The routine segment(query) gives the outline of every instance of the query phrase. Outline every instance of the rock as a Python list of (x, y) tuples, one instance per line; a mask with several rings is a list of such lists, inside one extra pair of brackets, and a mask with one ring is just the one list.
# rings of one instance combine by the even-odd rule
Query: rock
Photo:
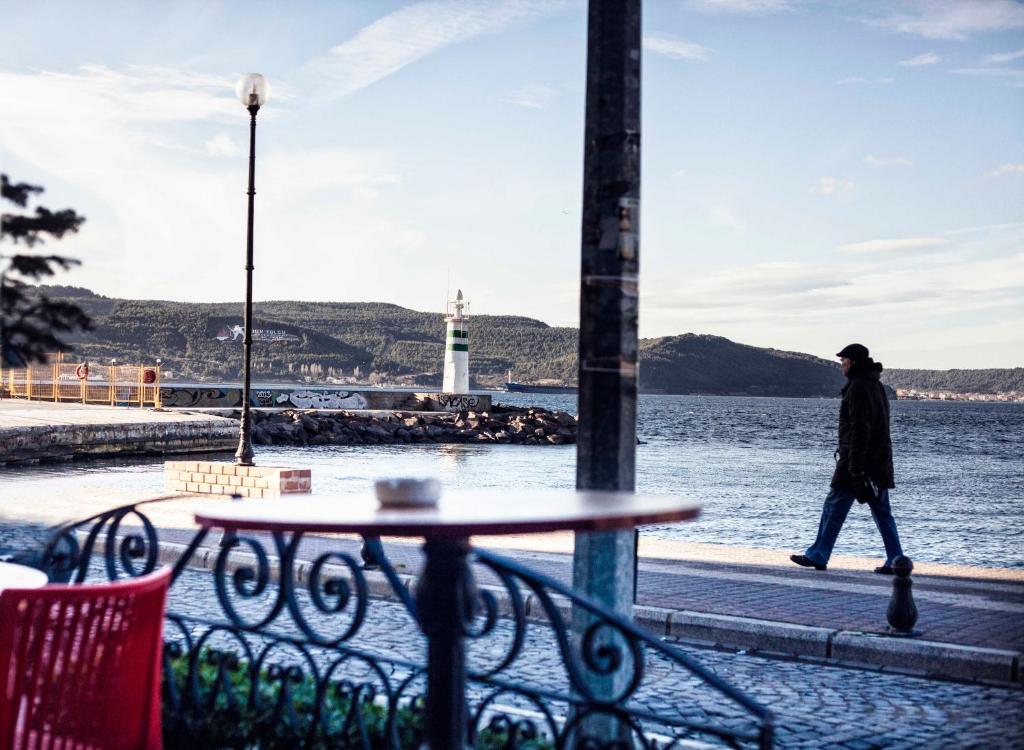
[(560, 445), (567, 442), (566, 438), (561, 435), (557, 434), (548, 435), (546, 439), (548, 443), (556, 445)]
[(403, 419), (402, 424), (406, 427), (415, 427), (419, 425), (420, 421), (418, 417), (412, 416)]
[(380, 425), (378, 424), (371, 424), (365, 427), (364, 435), (380, 442), (390, 442), (391, 433)]

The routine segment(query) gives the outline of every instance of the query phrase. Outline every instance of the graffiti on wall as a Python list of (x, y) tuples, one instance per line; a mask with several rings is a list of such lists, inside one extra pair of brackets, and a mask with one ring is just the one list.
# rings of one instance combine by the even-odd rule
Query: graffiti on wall
[[(361, 394), (349, 391), (270, 389), (261, 388), (250, 390), (250, 405), (256, 407), (271, 408), (326, 409), (368, 409), (367, 399)], [(163, 406), (174, 408), (240, 408), (242, 404), (242, 393), (240, 388), (225, 388), (190, 386), (172, 386), (161, 388), (161, 402)]]
[(276, 397), (276, 406), (291, 406), (304, 409), (367, 409), (367, 399), (359, 393), (340, 391), (318, 391), (302, 390), (282, 393)]
[(242, 406), (242, 392), (240, 388), (192, 387), (161, 387), (160, 392), (161, 406), (175, 408), (236, 408)]
[(489, 408), (489, 404), (484, 404), (479, 396), (460, 394), (436, 394), (430, 398), (437, 402), (438, 406), (443, 410), (448, 411), (459, 411), (472, 410), (482, 408)]

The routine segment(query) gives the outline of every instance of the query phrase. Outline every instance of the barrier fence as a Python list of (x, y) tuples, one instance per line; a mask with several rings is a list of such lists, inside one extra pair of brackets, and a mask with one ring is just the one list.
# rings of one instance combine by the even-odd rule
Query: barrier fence
[(160, 390), (161, 378), (160, 365), (104, 365), (81, 361), (66, 361), (62, 352), (51, 356), (48, 363), (20, 368), (5, 368), (0, 375), (0, 390), (5, 390), (8, 397), (57, 402), (72, 402), (132, 406), (160, 406)]

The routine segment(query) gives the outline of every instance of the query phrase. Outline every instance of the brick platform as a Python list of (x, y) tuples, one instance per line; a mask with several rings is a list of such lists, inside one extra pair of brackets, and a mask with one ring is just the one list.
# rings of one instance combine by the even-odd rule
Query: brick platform
[(279, 495), (311, 492), (311, 470), (262, 466), (240, 466), (228, 463), (204, 461), (166, 461), (165, 465), (165, 485), (168, 492), (238, 495), (253, 498), (274, 497)]

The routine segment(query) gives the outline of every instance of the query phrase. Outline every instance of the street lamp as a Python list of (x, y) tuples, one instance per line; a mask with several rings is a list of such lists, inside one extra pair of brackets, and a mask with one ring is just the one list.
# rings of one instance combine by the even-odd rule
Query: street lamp
[(241, 78), (236, 87), (236, 92), (241, 102), (250, 113), (250, 146), (249, 153), (248, 202), (246, 257), (246, 297), (244, 313), (244, 324), (243, 352), (244, 366), (243, 373), (242, 412), (240, 426), (239, 445), (235, 455), (237, 465), (252, 466), (254, 457), (250, 432), (250, 379), (251, 371), (253, 236), (255, 182), (255, 144), (256, 114), (269, 98), (270, 88), (263, 75), (251, 73)]

